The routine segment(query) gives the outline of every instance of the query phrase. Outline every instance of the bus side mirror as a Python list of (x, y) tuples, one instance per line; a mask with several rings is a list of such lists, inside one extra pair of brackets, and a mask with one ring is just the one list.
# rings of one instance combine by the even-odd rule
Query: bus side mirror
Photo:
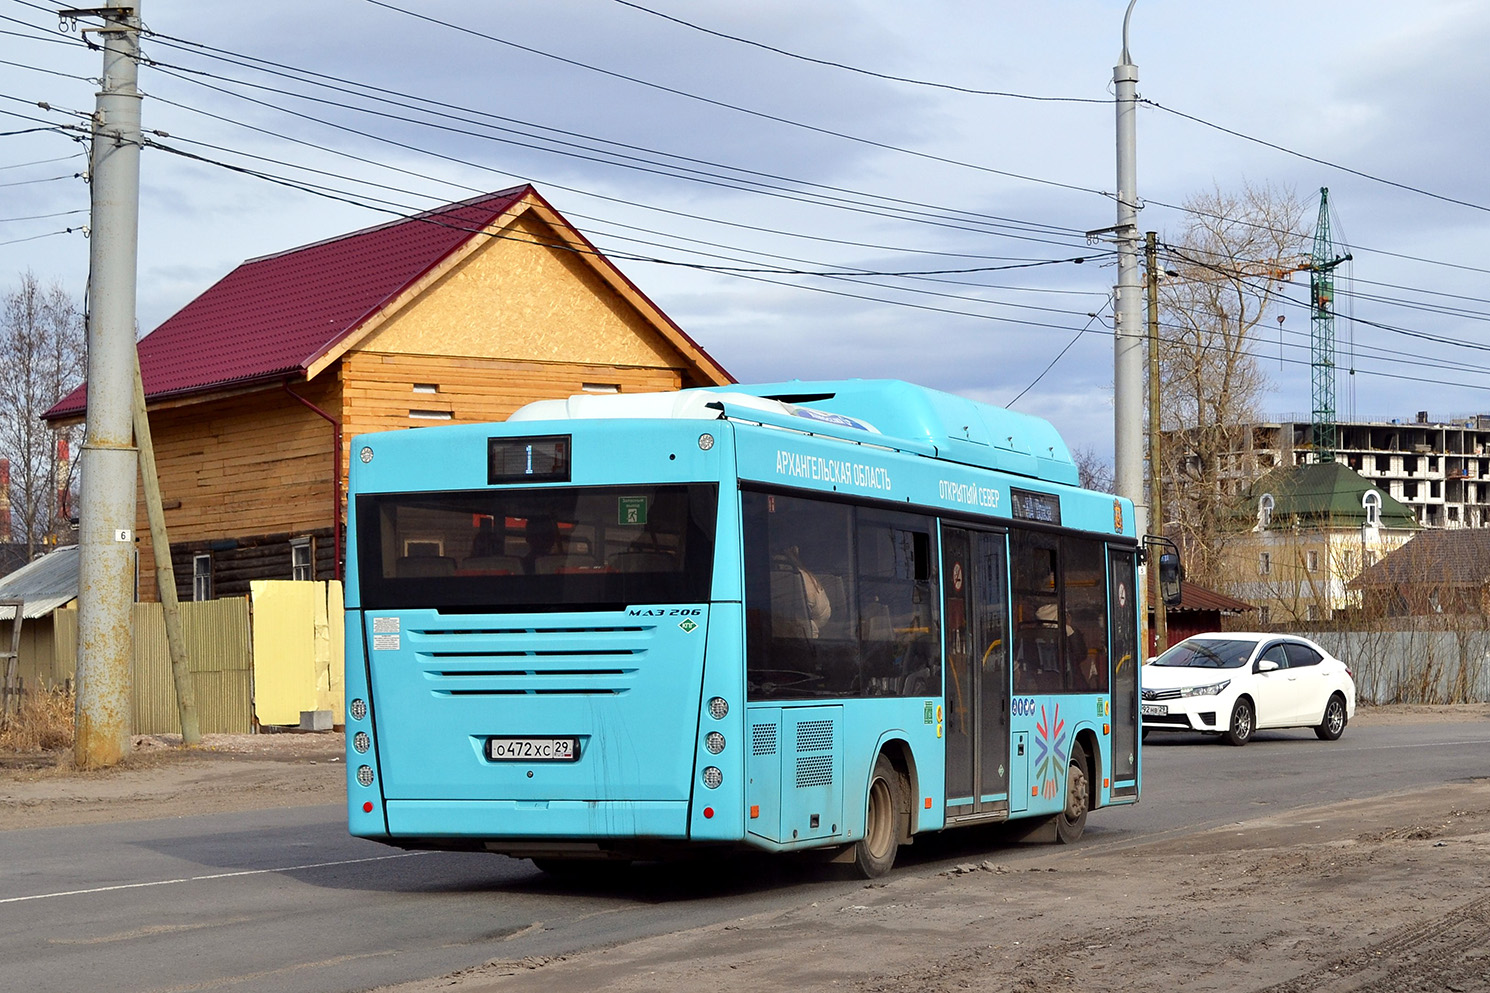
[(1181, 598), (1181, 583), (1183, 575), (1183, 568), (1177, 554), (1166, 552), (1160, 554), (1158, 558), (1159, 580), (1161, 597), (1166, 606), (1177, 606)]

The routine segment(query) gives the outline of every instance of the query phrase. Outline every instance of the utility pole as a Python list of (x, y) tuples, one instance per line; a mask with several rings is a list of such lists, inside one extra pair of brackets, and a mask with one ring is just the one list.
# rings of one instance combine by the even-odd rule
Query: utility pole
[[(1148, 442), (1149, 484), (1151, 516), (1149, 531), (1163, 538), (1160, 408), (1160, 383), (1158, 299), (1157, 233), (1151, 231), (1146, 233), (1145, 254), (1148, 319)], [(1159, 568), (1150, 568), (1149, 573), (1152, 585), (1150, 602), (1154, 610), (1154, 654), (1160, 654), (1168, 648), (1166, 605), (1162, 594)]]
[(95, 31), (103, 40), (103, 70), (93, 119), (90, 163), (91, 217), (87, 336), (88, 350), (86, 430), (81, 458), (79, 611), (75, 762), (82, 769), (116, 765), (129, 751), (132, 716), (131, 672), (133, 649), (131, 617), (134, 594), (136, 489), (137, 461), (132, 439), (141, 99), (137, 85), (140, 19), (138, 5), (109, 0), (103, 7), (58, 11), (63, 18), (100, 17), (106, 24)]
[(1137, 67), (1132, 64), (1128, 43), (1129, 20), (1136, 0), (1131, 0), (1124, 18), (1121, 63), (1112, 70), (1116, 95), (1117, 177), (1117, 217), (1113, 233), (1118, 246), (1118, 280), (1115, 311), (1114, 391), (1115, 422), (1114, 473), (1116, 494), (1131, 499), (1135, 506), (1137, 535), (1143, 535), (1151, 523), (1143, 482), (1143, 335), (1137, 253), (1136, 97)]

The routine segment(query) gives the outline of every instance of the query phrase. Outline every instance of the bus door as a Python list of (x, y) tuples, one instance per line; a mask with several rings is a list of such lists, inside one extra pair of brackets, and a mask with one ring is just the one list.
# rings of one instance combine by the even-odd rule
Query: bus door
[(1112, 702), (1112, 798), (1138, 797), (1137, 785), (1139, 726), (1139, 666), (1144, 661), (1140, 656), (1138, 624), (1138, 593), (1133, 550), (1108, 546), (1110, 635), (1109, 659), (1114, 659), (1111, 684)]
[(1009, 814), (1009, 701), (1007, 557), (1005, 534), (943, 525), (942, 533), (944, 620), (946, 643), (945, 709), (946, 713), (946, 806), (948, 820)]

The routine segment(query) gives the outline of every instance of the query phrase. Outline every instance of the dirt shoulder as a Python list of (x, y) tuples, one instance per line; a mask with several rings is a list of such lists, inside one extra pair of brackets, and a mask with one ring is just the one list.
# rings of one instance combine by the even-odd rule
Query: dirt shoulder
[(72, 768), (70, 753), (0, 756), (0, 831), (31, 828), (342, 802), (345, 796), (344, 742), (338, 733), (285, 733), (250, 735), (204, 735), (200, 747), (181, 749), (179, 736), (141, 736), (134, 738), (134, 752), (116, 768), (85, 773)]

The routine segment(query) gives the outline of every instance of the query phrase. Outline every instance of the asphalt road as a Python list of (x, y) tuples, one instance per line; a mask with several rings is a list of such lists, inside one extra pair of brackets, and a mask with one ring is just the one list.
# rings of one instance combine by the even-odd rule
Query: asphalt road
[[(610, 881), (581, 884), (553, 881), (524, 861), (476, 854), (406, 853), (347, 837), (340, 805), (0, 833), (0, 986), (32, 993), (237, 991), (352, 991), (445, 973), (489, 960), (563, 953), (823, 899), (864, 885), (827, 868), (789, 859), (751, 859), (724, 865), (637, 868)], [(1477, 722), (1351, 728), (1339, 743), (1319, 743), (1310, 732), (1262, 732), (1245, 748), (1229, 748), (1197, 736), (1155, 734), (1145, 746), (1143, 803), (1093, 813), (1080, 849), (1140, 844), (1242, 820), (1264, 811), (1384, 794), (1490, 775), (1490, 726)], [(924, 838), (903, 853), (896, 872), (930, 874), (962, 860), (990, 858), (1013, 864), (1032, 850), (984, 830)]]

